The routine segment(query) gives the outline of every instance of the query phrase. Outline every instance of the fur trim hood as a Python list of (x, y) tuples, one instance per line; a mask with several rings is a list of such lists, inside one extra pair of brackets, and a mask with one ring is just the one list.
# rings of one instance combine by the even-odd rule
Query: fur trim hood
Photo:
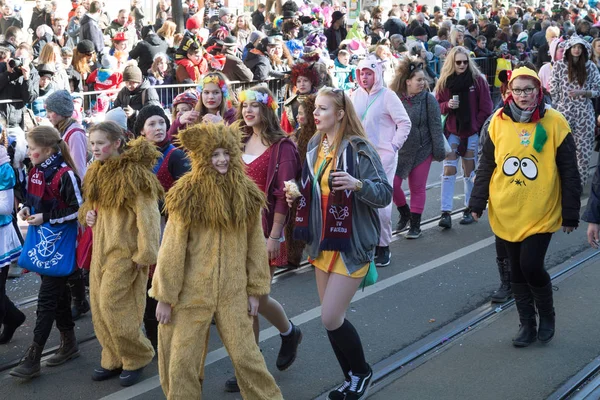
[[(212, 229), (234, 230), (254, 219), (265, 206), (265, 196), (256, 185), (246, 174), (242, 159), (241, 141), (242, 135), (238, 122), (230, 126), (222, 124), (197, 124), (178, 133), (178, 142), (187, 150), (192, 166), (191, 171), (179, 179), (166, 195), (166, 209), (170, 218), (175, 218), (180, 222), (187, 225), (203, 226)], [(230, 158), (227, 174), (222, 175), (212, 166), (212, 154), (216, 148), (224, 148), (229, 152)]]
[(121, 207), (132, 202), (138, 195), (143, 194), (158, 199), (164, 197), (164, 191), (152, 169), (161, 155), (154, 144), (141, 137), (130, 142), (122, 155), (107, 160), (103, 162), (95, 161), (88, 169), (84, 180), (83, 191), (85, 200), (90, 202), (97, 206), (109, 208)]

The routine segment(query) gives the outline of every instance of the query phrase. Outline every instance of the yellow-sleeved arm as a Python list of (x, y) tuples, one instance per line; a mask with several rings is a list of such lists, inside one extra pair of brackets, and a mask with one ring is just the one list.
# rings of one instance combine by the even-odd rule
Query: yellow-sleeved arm
[(80, 207), (78, 211), (78, 220), (81, 225), (87, 227), (86, 218), (87, 212), (93, 210), (94, 208), (90, 201), (84, 201), (84, 202)]
[(137, 241), (137, 249), (133, 256), (133, 262), (139, 265), (147, 266), (156, 264), (157, 257), (160, 244), (160, 215), (156, 198), (152, 198), (148, 196), (137, 196), (135, 204), (136, 221), (138, 230)]
[(161, 302), (167, 303), (173, 306), (177, 304), (179, 299), (179, 295), (182, 289), (184, 280), (187, 248), (189, 232), (189, 227), (174, 219), (169, 219), (166, 225), (162, 243), (159, 252), (157, 266), (153, 278), (152, 287), (148, 293), (151, 297)]
[(247, 292), (248, 296), (259, 296), (268, 294), (270, 291), (270, 285), (271, 281), (266, 244), (262, 227), (262, 221), (260, 211), (259, 214), (248, 223), (248, 250), (246, 262), (246, 269), (248, 278), (247, 282)]

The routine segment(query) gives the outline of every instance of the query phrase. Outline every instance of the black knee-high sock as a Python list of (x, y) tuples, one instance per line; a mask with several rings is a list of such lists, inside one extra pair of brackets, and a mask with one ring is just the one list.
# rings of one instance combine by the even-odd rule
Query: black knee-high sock
[(338, 329), (328, 332), (330, 339), (334, 342), (350, 364), (351, 371), (355, 374), (368, 374), (369, 368), (365, 358), (361, 340), (355, 328), (349, 321), (345, 319), (343, 324)]
[(334, 352), (339, 364), (343, 371), (346, 380), (350, 380), (350, 376), (349, 374), (351, 370), (351, 366), (349, 362), (342, 351), (336, 343), (333, 335), (331, 331), (327, 331), (328, 337)]

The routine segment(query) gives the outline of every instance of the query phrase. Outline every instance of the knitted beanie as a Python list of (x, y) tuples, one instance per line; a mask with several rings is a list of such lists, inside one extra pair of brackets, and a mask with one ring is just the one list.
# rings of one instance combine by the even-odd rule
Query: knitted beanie
[(124, 69), (123, 74), (123, 81), (126, 82), (130, 81), (133, 82), (141, 83), (143, 80), (142, 73), (139, 67), (135, 65), (129, 65)]
[(139, 112), (136, 119), (134, 127), (134, 132), (136, 136), (140, 136), (145, 124), (146, 120), (154, 116), (158, 116), (162, 117), (165, 121), (166, 125), (166, 131), (170, 130), (170, 121), (165, 113), (163, 108), (159, 106), (155, 105), (145, 105)]
[(114, 122), (122, 128), (123, 130), (127, 131), (128, 127), (127, 126), (127, 116), (124, 111), (121, 107), (117, 107), (107, 112), (105, 116), (105, 121), (110, 121)]
[(191, 31), (193, 29), (199, 29), (203, 27), (201, 22), (198, 18), (192, 17), (188, 19), (186, 23), (186, 29)]
[(95, 52), (95, 48), (93, 42), (89, 40), (86, 40), (88, 39), (80, 41), (77, 45), (77, 51), (81, 54), (90, 54)]
[(189, 91), (189, 90), (182, 93), (175, 97), (173, 101), (173, 105), (174, 107), (178, 105), (179, 104), (188, 104), (194, 107), (197, 105), (199, 98), (198, 100), (198, 95), (193, 91)]
[(47, 111), (51, 111), (61, 116), (67, 117), (71, 117), (74, 111), (73, 100), (69, 91), (65, 90), (54, 91), (45, 101), (45, 106)]

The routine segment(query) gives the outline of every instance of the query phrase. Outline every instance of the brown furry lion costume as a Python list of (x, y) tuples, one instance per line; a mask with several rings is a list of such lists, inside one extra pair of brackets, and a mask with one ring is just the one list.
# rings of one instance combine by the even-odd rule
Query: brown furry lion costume
[(93, 230), (93, 249), (90, 270), (90, 298), (94, 328), (102, 349), (101, 367), (112, 370), (120, 368), (130, 371), (136, 370), (149, 364), (154, 356), (154, 350), (141, 329), (146, 300), (145, 295), (148, 277), (148, 266), (156, 262), (160, 236), (160, 214), (158, 208), (158, 199), (163, 196), (163, 189), (152, 170), (160, 154), (153, 145), (142, 137), (131, 142), (123, 154), (103, 162), (95, 161), (87, 171), (83, 185), (84, 203), (79, 210), (79, 220), (83, 225), (88, 211), (97, 210), (97, 218)]
[[(198, 124), (179, 133), (179, 142), (187, 150), (192, 163), (192, 170), (177, 181), (166, 196), (166, 209), (169, 215), (149, 296), (172, 306), (171, 322), (159, 326), (159, 368), (161, 384), (167, 399), (201, 399), (203, 367), (211, 320), (214, 316), (219, 334), (231, 358), (243, 399), (270, 400), (283, 399), (280, 391), (268, 370), (253, 336), (252, 317), (248, 315), (248, 297), (268, 294), (270, 290), (270, 278), (265, 241), (261, 223), (261, 211), (265, 203), (264, 195), (245, 173), (241, 157), (241, 133), (237, 125), (229, 127), (222, 124)], [(227, 173), (222, 175), (212, 166), (212, 154), (219, 147), (229, 151), (230, 161)]]

